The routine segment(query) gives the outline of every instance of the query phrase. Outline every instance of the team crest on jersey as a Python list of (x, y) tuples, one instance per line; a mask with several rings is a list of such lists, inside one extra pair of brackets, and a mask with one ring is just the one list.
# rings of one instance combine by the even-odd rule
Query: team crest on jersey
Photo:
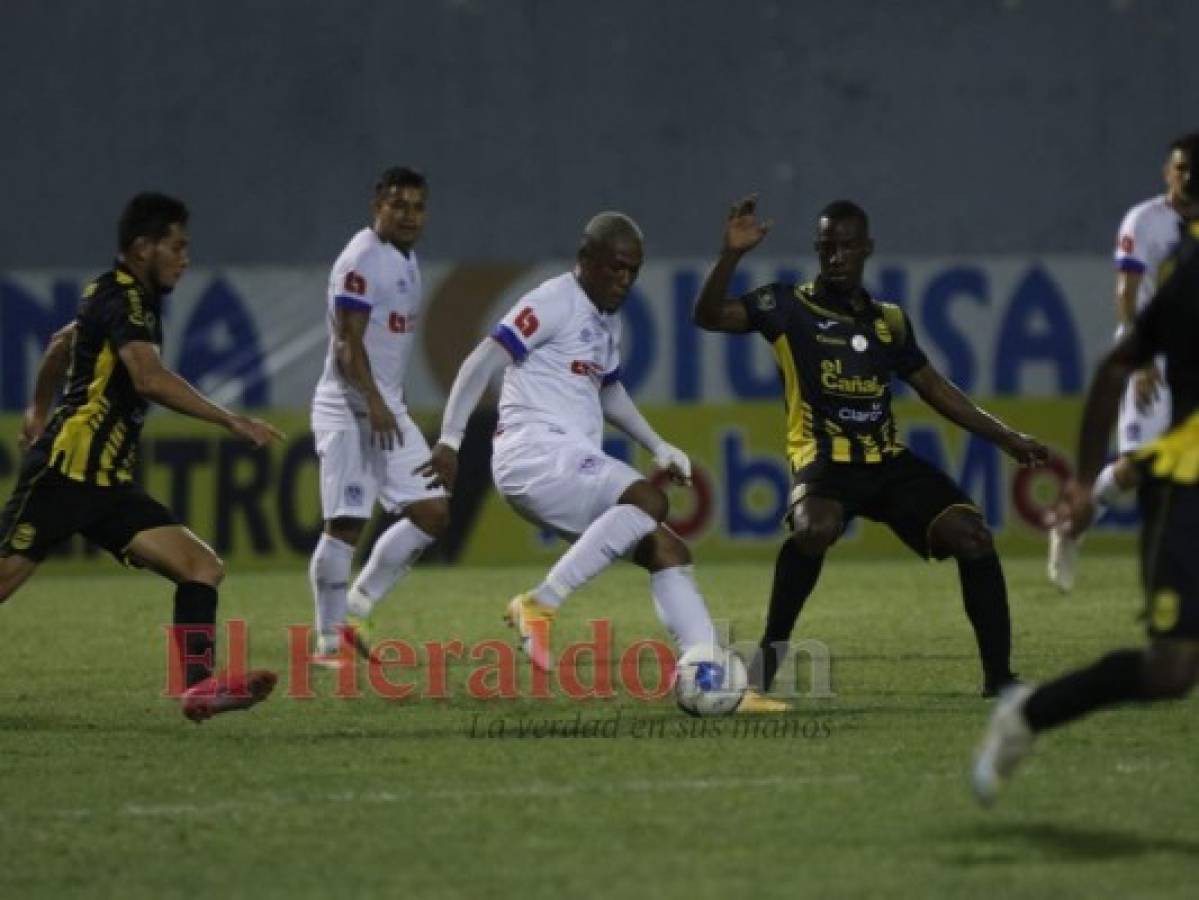
[(774, 309), (776, 305), (776, 301), (772, 287), (766, 286), (755, 291), (753, 295), (753, 301), (757, 308), (762, 311), (769, 311)]
[(579, 473), (592, 473), (598, 470), (601, 461), (597, 457), (589, 455), (585, 457), (579, 464), (578, 469)]
[(36, 536), (36, 527), (30, 523), (26, 522), (19, 524), (14, 530), (13, 534), (10, 540), (10, 544), (13, 550), (21, 551), (29, 549), (32, 545)]
[(880, 342), (888, 345), (892, 339), (892, 334), (884, 319), (877, 319), (874, 324), (875, 332)]
[(357, 507), (362, 505), (364, 493), (361, 485), (354, 483), (345, 486), (344, 493), (345, 501), (347, 505)]
[(584, 327), (581, 331), (579, 335), (580, 340), (588, 343), (592, 340), (593, 334), (590, 328)]
[(851, 347), (858, 352), (865, 352), (870, 344), (864, 335), (856, 334), (851, 338)]

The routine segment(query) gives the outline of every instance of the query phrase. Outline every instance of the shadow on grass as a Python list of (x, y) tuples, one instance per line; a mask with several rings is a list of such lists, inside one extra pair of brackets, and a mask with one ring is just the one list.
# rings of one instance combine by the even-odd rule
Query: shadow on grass
[(1031, 822), (1027, 823), (985, 823), (957, 830), (945, 838), (951, 842), (980, 844), (976, 850), (957, 853), (946, 858), (946, 862), (964, 867), (1008, 863), (1024, 864), (1038, 858), (1067, 862), (1086, 862), (1131, 858), (1156, 853), (1171, 853), (1199, 859), (1199, 840), (1088, 826), (1067, 825), (1055, 822)]

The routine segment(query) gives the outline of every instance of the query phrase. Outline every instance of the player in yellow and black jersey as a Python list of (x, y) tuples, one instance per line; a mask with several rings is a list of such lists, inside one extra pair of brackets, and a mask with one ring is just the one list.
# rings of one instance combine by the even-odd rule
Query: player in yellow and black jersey
[[(1121, 395), (1130, 376), (1164, 354), (1171, 397), (1171, 431), (1135, 452), (1141, 479), (1139, 498), (1143, 515), (1141, 567), (1146, 599), (1147, 645), (1113, 651), (1092, 664), (1037, 686), (1023, 685), (1007, 694), (997, 705), (974, 762), (971, 780), (978, 800), (989, 804), (1031, 749), (1036, 735), (1104, 708), (1123, 703), (1146, 703), (1183, 698), (1199, 680), (1199, 222), (1186, 223), (1182, 242), (1169, 261), (1172, 271), (1135, 321), (1131, 330), (1102, 360), (1088, 393), (1080, 431), (1076, 478), (1067, 485), (1058, 517), (1086, 524), (1094, 514), (1093, 485), (1105, 461)], [(1193, 186), (1199, 174), (1189, 169), (1187, 177)]]
[(874, 299), (862, 285), (864, 265), (874, 248), (865, 211), (849, 201), (832, 202), (819, 215), (815, 245), (820, 271), (814, 283), (797, 286), (768, 285), (737, 299), (726, 298), (729, 282), (741, 257), (762, 242), (771, 226), (756, 219), (756, 196), (734, 204), (726, 225), (722, 250), (697, 299), (694, 316), (701, 329), (734, 333), (757, 331), (772, 345), (784, 386), (787, 445), (795, 485), (786, 519), (793, 532), (779, 552), (765, 631), (750, 676), (763, 691), (769, 688), (804, 603), (817, 582), (825, 554), (856, 515), (885, 523), (914, 551), (925, 558), (957, 559), (966, 612), (975, 632), (983, 669), (983, 696), (992, 696), (1015, 678), (1010, 669), (1010, 622), (1004, 578), (989, 530), (972, 502), (950, 478), (900, 445), (890, 403), (890, 379), (903, 377), (932, 408), (960, 426), (990, 440), (1023, 465), (1045, 461), (1048, 450), (1035, 439), (1015, 431), (982, 410), (934, 368), (919, 347), (910, 322), (900, 307)]
[[(38, 376), (33, 402), (25, 415), (21, 442), (28, 447), (12, 495), (0, 515), (0, 603), (8, 599), (35, 570), (53, 547), (78, 532), (127, 563), (151, 569), (175, 582), (176, 649), (184, 668), (183, 712), (196, 722), (219, 712), (247, 707), (266, 697), (276, 681), (273, 673), (258, 670), (229, 678), (212, 674), (218, 587), (224, 567), (214, 552), (133, 481), (134, 454), (149, 401), (221, 426), (261, 447), (282, 435), (267, 423), (229, 412), (206, 398), (161, 362), (161, 302), (189, 266), (188, 211), (182, 202), (162, 194), (146, 193), (135, 196), (124, 209), (118, 228), (119, 257), (114, 268), (93, 281), (83, 293), (75, 320), (54, 336)], [(47, 424), (47, 409), (65, 374), (67, 388)]]

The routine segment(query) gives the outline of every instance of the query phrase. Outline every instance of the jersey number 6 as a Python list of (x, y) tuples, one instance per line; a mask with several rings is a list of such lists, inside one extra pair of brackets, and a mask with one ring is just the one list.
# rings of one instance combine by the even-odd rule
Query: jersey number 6
[(527, 338), (531, 336), (537, 329), (540, 323), (531, 307), (525, 307), (516, 317), (514, 322), (522, 335)]

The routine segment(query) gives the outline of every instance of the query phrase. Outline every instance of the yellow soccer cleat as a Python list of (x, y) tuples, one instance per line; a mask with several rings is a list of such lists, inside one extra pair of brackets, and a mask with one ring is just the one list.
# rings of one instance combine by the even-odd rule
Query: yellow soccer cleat
[(777, 714), (792, 712), (791, 707), (787, 704), (764, 695), (753, 689), (747, 689), (735, 711), (737, 715)]
[(550, 648), (550, 633), (556, 610), (540, 603), (530, 594), (519, 594), (508, 603), (503, 618), (508, 625), (517, 631), (520, 637), (520, 647), (536, 668), (546, 672), (552, 671), (554, 664)]

